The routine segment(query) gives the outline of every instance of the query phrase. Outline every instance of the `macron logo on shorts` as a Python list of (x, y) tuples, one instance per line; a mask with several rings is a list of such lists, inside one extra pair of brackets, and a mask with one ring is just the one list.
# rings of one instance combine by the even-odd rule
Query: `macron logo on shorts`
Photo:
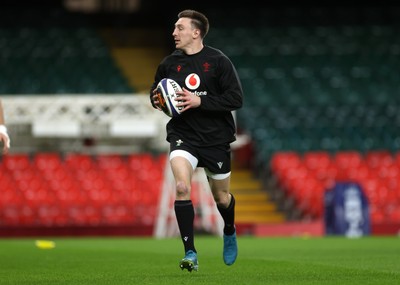
[(176, 146), (179, 146), (184, 142), (180, 139), (176, 141)]
[(223, 162), (218, 162), (217, 164), (219, 167), (221, 169), (223, 165)]

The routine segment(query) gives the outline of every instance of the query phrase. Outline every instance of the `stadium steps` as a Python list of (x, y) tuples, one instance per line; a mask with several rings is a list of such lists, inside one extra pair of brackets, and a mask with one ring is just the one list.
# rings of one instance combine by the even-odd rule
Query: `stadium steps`
[(111, 54), (119, 68), (120, 68), (130, 84), (134, 89), (141, 93), (148, 93), (150, 86), (153, 81), (154, 75), (158, 65), (167, 54), (167, 48), (165, 43), (159, 39), (165, 39), (165, 35), (163, 31), (151, 29), (131, 28), (133, 29), (103, 29), (99, 31), (102, 37), (107, 43), (110, 49)]
[(138, 92), (147, 94), (153, 81), (154, 75), (157, 67), (165, 54), (166, 53), (162, 49), (155, 47), (131, 47), (129, 48), (112, 48), (111, 51), (113, 57), (117, 64), (121, 69), (131, 86), (133, 86)]
[(265, 223), (280, 223), (285, 221), (284, 215), (278, 211), (277, 207), (271, 200), (268, 194), (262, 190), (262, 184), (256, 179), (252, 175), (251, 171), (243, 169), (237, 169), (232, 172), (231, 183), (231, 191), (235, 197), (236, 201), (235, 214), (235, 219), (237, 223), (248, 223), (252, 224)]

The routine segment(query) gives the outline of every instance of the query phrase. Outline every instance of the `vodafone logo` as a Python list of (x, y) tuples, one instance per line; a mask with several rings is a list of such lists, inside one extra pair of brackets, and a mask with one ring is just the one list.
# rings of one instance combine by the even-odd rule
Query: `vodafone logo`
[(186, 85), (188, 89), (194, 90), (198, 88), (200, 84), (200, 79), (198, 75), (194, 73), (192, 73), (188, 75), (185, 80), (185, 85)]

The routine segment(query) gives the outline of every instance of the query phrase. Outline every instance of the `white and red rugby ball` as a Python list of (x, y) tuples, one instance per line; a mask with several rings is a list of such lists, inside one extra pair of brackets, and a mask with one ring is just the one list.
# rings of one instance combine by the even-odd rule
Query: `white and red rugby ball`
[(177, 82), (172, 79), (164, 78), (158, 84), (156, 90), (158, 97), (159, 104), (163, 112), (170, 117), (174, 117), (179, 116), (183, 107), (179, 107), (175, 106), (181, 101), (177, 101), (174, 99), (179, 97), (179, 95), (175, 93), (182, 90), (181, 86)]

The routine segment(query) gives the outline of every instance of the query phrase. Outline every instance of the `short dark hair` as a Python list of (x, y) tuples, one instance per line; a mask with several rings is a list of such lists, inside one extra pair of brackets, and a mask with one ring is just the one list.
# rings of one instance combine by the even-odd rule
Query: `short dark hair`
[(200, 34), (201, 38), (204, 38), (207, 34), (209, 30), (209, 23), (208, 19), (203, 13), (193, 10), (188, 9), (182, 11), (178, 14), (178, 18), (189, 18), (191, 19), (191, 23), (195, 28), (200, 30)]

